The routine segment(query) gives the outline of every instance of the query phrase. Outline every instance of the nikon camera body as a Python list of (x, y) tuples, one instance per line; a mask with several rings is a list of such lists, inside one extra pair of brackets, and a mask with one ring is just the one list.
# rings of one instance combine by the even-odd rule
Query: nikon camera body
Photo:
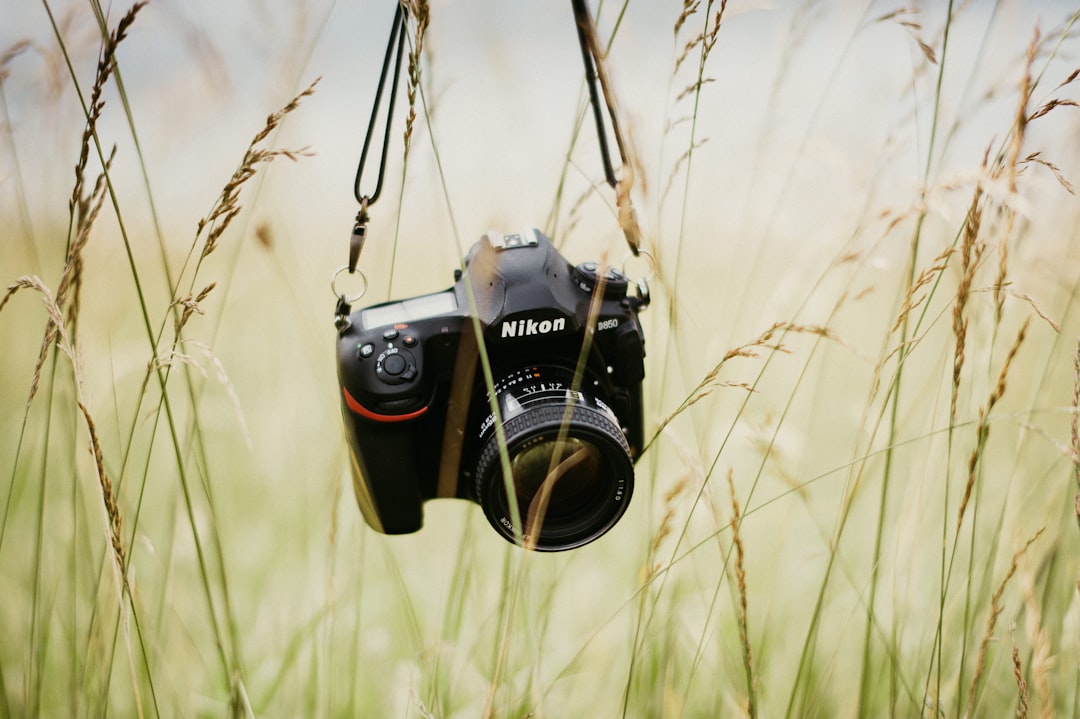
[(531, 229), (514, 235), (489, 234), (473, 246), (449, 290), (358, 309), (339, 325), (338, 362), (344, 417), (353, 463), (354, 489), (364, 518), (373, 529), (388, 534), (412, 533), (422, 527), (422, 503), (432, 498), (461, 498), (480, 503), (491, 525), (507, 540), (543, 551), (570, 549), (597, 539), (616, 523), (628, 506), (633, 486), (633, 464), (643, 444), (642, 396), (644, 340), (637, 313), (648, 303), (648, 293), (617, 271), (592, 262), (571, 265), (541, 232)]

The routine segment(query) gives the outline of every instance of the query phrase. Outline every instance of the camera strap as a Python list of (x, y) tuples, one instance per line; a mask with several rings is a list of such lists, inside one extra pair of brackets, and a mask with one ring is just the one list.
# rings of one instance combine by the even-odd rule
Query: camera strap
[[(605, 174), (605, 179), (615, 192), (619, 225), (625, 236), (631, 255), (637, 257), (643, 254), (640, 248), (640, 230), (630, 197), (634, 176), (630, 149), (619, 126), (615, 97), (605, 67), (596, 26), (587, 6), (587, 0), (571, 0), (581, 47), (590, 101), (592, 107)], [(602, 108), (597, 87), (598, 82), (602, 93), (621, 161), (622, 180), (616, 180), (609, 152)]]
[[(405, 48), (408, 0), (400, 0), (397, 5), (387, 44), (371, 113), (354, 181), (354, 195), (360, 206), (350, 238), (348, 274), (357, 274), (357, 263), (365, 241), (370, 208), (381, 194), (390, 140), (391, 129)], [(629, 198), (629, 190), (633, 179), (632, 164), (629, 158), (629, 151), (619, 126), (614, 98), (604, 66), (595, 25), (585, 0), (571, 0), (585, 69), (586, 82), (595, 123), (606, 182), (615, 190), (620, 222), (632, 254), (637, 257), (640, 252), (639, 232)], [(393, 72), (390, 84), (377, 177), (372, 192), (363, 193), (361, 181), (374, 137), (380, 109), (391, 67)], [(617, 181), (611, 159), (603, 112), (606, 107), (622, 164), (623, 180)], [(334, 290), (339, 299), (339, 316), (352, 300)]]
[[(350, 240), (348, 272), (354, 274), (366, 235), (366, 226), (369, 220), (368, 208), (375, 203), (381, 193), (390, 141), (391, 129), (404, 52), (407, 10), (404, 2), (398, 2), (385, 53), (371, 113), (354, 181), (354, 195), (360, 206)], [(387, 107), (380, 159), (374, 190), (369, 194), (364, 194), (361, 188), (361, 180), (373, 138), (387, 78), (391, 64), (394, 68)]]
[[(599, 54), (596, 39), (595, 25), (586, 5), (586, 0), (572, 0), (578, 36), (585, 70), (586, 82), (594, 117), (606, 181), (614, 190), (617, 184), (607, 142), (607, 135), (602, 113), (597, 85), (599, 64), (596, 60)], [(616, 117), (611, 112), (613, 129), (620, 147), (622, 147), (621, 138)]]

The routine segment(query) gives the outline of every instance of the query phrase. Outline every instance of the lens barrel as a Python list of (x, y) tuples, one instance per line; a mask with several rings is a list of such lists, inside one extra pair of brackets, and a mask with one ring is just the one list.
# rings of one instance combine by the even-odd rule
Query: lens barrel
[[(520, 368), (499, 377), (494, 387), (502, 420), (512, 480), (505, 482), (494, 415), (489, 415), (480, 428), (480, 447), (475, 474), (477, 499), (493, 527), (510, 542), (524, 541), (525, 545), (541, 551), (558, 551), (578, 547), (601, 537), (619, 520), (628, 505), (633, 487), (633, 463), (627, 441), (613, 412), (601, 401), (573, 383), (573, 372), (564, 367), (545, 365)], [(520, 526), (515, 523), (507, 490), (508, 485), (517, 501)]]

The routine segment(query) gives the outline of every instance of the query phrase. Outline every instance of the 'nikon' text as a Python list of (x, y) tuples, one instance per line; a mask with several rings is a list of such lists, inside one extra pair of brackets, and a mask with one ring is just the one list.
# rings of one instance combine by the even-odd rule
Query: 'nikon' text
[(551, 320), (521, 319), (502, 323), (501, 338), (512, 338), (536, 335), (542, 335), (565, 330), (566, 324), (565, 318), (558, 318)]

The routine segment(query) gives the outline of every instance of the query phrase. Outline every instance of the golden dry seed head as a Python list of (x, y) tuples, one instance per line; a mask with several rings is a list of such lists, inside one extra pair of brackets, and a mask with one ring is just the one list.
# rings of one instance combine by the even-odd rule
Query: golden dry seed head
[(0, 84), (9, 76), (8, 65), (17, 57), (34, 46), (29, 39), (22, 39), (15, 42), (11, 45), (0, 56)]
[(196, 240), (208, 226), (210, 230), (199, 258), (204, 259), (216, 249), (218, 240), (230, 224), (240, 212), (239, 193), (245, 183), (256, 174), (256, 165), (268, 163), (278, 156), (284, 156), (295, 161), (298, 157), (309, 155), (308, 148), (268, 150), (258, 147), (259, 143), (267, 137), (289, 113), (299, 107), (301, 99), (311, 95), (321, 78), (316, 78), (309, 86), (294, 97), (279, 111), (268, 116), (265, 126), (256, 134), (245, 152), (240, 164), (222, 190), (216, 203), (207, 216), (198, 221), (196, 235)]
[(700, 5), (700, 0), (684, 0), (682, 10), (674, 26), (674, 34), (677, 38), (681, 29), (684, 24), (692, 15), (696, 13)]
[(1011, 563), (1003, 579), (994, 592), (991, 598), (990, 613), (987, 619), (985, 632), (981, 641), (977, 658), (975, 672), (969, 688), (967, 706), (965, 716), (974, 716), (975, 703), (978, 688), (985, 669), (989, 645), (994, 636), (997, 621), (1003, 609), (1001, 601), (1006, 586), (1017, 570), (1020, 558), (1025, 554), (1028, 549), (1041, 535), (1046, 528), (1042, 527), (1022, 547), (1013, 554)]
[(1013, 675), (1017, 685), (1019, 697), (1019, 706), (1017, 710), (1017, 714), (1018, 718), (1023, 718), (1027, 716), (1028, 712), (1029, 695), (1026, 680), (1025, 682), (1019, 650), (1016, 640), (1015, 631), (1015, 623), (1010, 625), (1010, 635), (1012, 639), (1012, 653)]
[(123, 546), (121, 534), (122, 519), (111, 481), (104, 467), (104, 458), (95, 424), (86, 405), (79, 399), (77, 404), (85, 420), (91, 445), (91, 452), (94, 459), (96, 471), (109, 526), (109, 534), (115, 562), (121, 576), (126, 575), (126, 553)]

